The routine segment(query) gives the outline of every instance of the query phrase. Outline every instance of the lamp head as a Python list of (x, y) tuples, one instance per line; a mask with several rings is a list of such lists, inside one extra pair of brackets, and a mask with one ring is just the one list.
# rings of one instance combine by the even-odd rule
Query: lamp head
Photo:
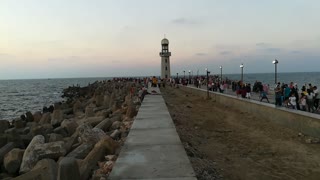
[(276, 59), (271, 63), (276, 64), (278, 64), (279, 63), (277, 59)]
[(242, 64), (241, 63), (240, 68), (243, 68), (245, 66)]
[(220, 69), (222, 69), (222, 66), (220, 66)]

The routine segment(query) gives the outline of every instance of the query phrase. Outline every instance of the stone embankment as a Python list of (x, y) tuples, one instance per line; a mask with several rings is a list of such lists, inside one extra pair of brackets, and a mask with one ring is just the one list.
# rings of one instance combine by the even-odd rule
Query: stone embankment
[[(5, 120), (0, 120), (0, 154), (1, 170), (0, 179), (26, 180), (31, 179), (45, 180), (96, 179), (107, 179), (122, 145), (126, 139), (134, 118), (140, 105), (138, 98), (135, 94), (140, 85), (133, 82), (117, 82), (105, 81), (91, 84), (86, 87), (70, 87), (64, 90), (64, 96), (68, 100), (65, 102), (56, 103), (49, 108), (44, 108), (42, 112), (28, 113), (10, 122)], [(133, 96), (130, 94), (131, 86), (135, 86)]]

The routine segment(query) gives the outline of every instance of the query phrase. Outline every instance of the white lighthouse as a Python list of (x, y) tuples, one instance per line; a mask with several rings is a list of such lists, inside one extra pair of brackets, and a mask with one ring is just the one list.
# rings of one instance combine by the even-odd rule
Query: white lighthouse
[(162, 79), (166, 79), (171, 77), (170, 68), (170, 60), (171, 52), (169, 52), (169, 43), (168, 39), (164, 38), (161, 42), (162, 47), (162, 51), (159, 53), (161, 57), (161, 77)]

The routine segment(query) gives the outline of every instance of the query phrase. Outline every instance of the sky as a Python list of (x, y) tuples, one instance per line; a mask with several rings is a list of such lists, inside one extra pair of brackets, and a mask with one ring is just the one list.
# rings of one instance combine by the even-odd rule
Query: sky
[(240, 73), (240, 64), (244, 63), (244, 73), (257, 73), (274, 72), (273, 59), (279, 59), (278, 72), (318, 72), (320, 65), (320, 0), (270, 0), (266, 1), (250, 0), (134, 0), (0, 0), (0, 79), (58, 78), (83, 77), (145, 76), (160, 75), (160, 62), (161, 40), (166, 36), (170, 43), (169, 48), (172, 54), (171, 59), (171, 74), (181, 73), (188, 70), (197, 71), (204, 74), (206, 66), (212, 73), (220, 73), (219, 66), (223, 66), (223, 73)]

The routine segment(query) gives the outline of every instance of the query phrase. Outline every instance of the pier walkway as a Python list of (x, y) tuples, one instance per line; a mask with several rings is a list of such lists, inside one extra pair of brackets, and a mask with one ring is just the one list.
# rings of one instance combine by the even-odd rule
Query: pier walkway
[(187, 155), (181, 142), (164, 100), (158, 88), (149, 87), (147, 92), (153, 92), (152, 94), (146, 95), (133, 124), (127, 139), (108, 179), (113, 180), (123, 179), (156, 180), (196, 180), (195, 174)]

